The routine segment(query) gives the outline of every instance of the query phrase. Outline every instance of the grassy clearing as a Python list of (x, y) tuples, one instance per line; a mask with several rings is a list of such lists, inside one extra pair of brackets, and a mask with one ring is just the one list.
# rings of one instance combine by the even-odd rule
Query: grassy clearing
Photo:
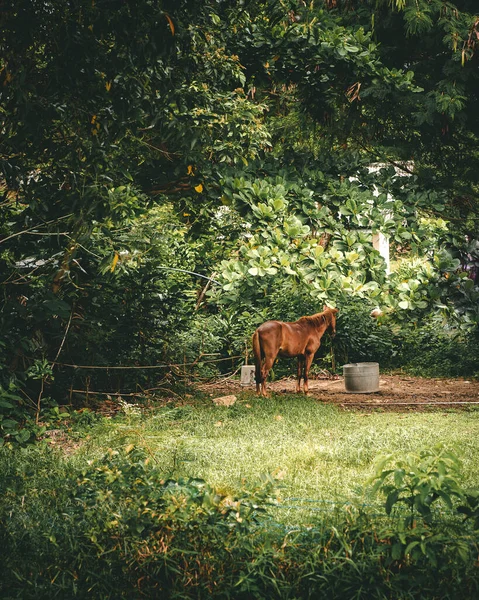
[[(457, 505), (477, 516), (476, 496), (464, 493), (464, 487), (477, 485), (479, 412), (395, 413), (346, 412), (309, 398), (280, 395), (264, 401), (245, 393), (232, 408), (218, 408), (208, 400), (194, 397), (189, 405), (158, 406), (143, 410), (126, 405), (121, 416), (100, 420), (91, 412), (76, 413), (70, 422), (70, 438), (60, 429), (54, 435), (66, 446), (53, 452), (46, 444), (0, 448), (0, 561), (7, 576), (0, 583), (0, 598), (99, 598), (323, 598), (436, 598), (438, 588), (443, 599), (478, 597), (479, 582), (477, 570), (478, 532), (471, 521), (464, 522)], [(409, 512), (394, 507), (392, 517), (386, 517), (384, 501), (365, 511), (338, 506), (343, 499), (373, 504), (363, 491), (377, 456), (392, 452), (396, 458), (441, 443), (459, 456), (463, 463), (463, 476), (458, 478), (452, 459), (431, 453), (404, 469), (418, 473), (416, 478), (396, 472), (396, 491), (411, 485), (411, 493), (421, 492), (412, 527)], [(263, 489), (257, 483), (262, 473), (283, 473), (282, 505), (264, 516), (261, 510), (275, 493), (272, 485)], [(444, 498), (434, 505), (432, 516), (425, 510), (435, 499), (432, 491), (442, 476)], [(181, 476), (203, 477), (213, 488), (182, 480)], [(309, 499), (301, 510), (291, 497)], [(217, 489), (231, 496), (226, 498), (215, 493)], [(438, 474), (427, 472), (432, 463)]]
[[(191, 405), (161, 407), (139, 414), (134, 409), (99, 424), (92, 429), (88, 438), (72, 458), (73, 462), (84, 462), (102, 454), (109, 448), (119, 449), (130, 444), (144, 448), (165, 474), (172, 477), (189, 476), (200, 477), (224, 493), (237, 493), (246, 482), (256, 481), (262, 474), (271, 473), (283, 478), (282, 499), (297, 498), (320, 500), (325, 503), (357, 499), (370, 502), (364, 494), (365, 485), (372, 472), (373, 464), (379, 455), (393, 453), (398, 456), (442, 443), (459, 456), (463, 464), (464, 486), (479, 486), (479, 448), (476, 442), (479, 436), (479, 412), (375, 413), (347, 412), (311, 399), (293, 395), (283, 395), (261, 400), (249, 393), (243, 393), (233, 407), (215, 407), (210, 401), (198, 400)], [(298, 510), (283, 508), (278, 518), (295, 521)], [(292, 501), (286, 500), (285, 505), (293, 506)]]

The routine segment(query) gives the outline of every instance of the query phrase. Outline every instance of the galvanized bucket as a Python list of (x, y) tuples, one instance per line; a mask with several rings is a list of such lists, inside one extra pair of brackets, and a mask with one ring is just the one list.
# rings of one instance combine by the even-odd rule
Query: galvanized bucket
[(379, 364), (374, 362), (364, 362), (362, 363), (352, 363), (343, 366), (343, 372), (345, 387), (345, 391), (349, 393), (373, 393), (379, 391)]

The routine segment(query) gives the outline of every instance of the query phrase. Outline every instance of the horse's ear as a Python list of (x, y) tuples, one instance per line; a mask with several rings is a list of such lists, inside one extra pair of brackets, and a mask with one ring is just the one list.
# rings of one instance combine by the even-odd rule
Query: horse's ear
[(331, 308), (326, 305), (324, 305), (323, 308), (323, 312), (325, 311), (329, 311), (333, 313), (334, 314), (336, 314), (340, 311), (336, 308)]

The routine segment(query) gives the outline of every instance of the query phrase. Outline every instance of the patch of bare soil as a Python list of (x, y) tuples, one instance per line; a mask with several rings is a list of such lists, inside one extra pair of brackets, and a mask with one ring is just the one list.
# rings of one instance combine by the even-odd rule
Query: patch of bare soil
[[(399, 411), (442, 409), (479, 408), (479, 381), (463, 379), (430, 379), (401, 375), (380, 375), (380, 392), (366, 394), (350, 393), (345, 391), (344, 381), (342, 377), (310, 380), (309, 385), (309, 397), (321, 402), (335, 404), (348, 409), (377, 409)], [(226, 382), (205, 386), (204, 391), (215, 394), (231, 394), (255, 390), (251, 387), (241, 387), (238, 381), (230, 380)], [(295, 378), (288, 378), (268, 383), (268, 390), (279, 394), (284, 393), (295, 393), (296, 383)]]

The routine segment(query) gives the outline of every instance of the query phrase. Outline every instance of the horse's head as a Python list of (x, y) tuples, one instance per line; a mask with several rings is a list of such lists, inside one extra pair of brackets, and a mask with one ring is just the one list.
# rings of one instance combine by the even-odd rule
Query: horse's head
[(331, 308), (325, 305), (324, 304), (323, 311), (328, 322), (329, 326), (331, 330), (331, 336), (334, 337), (336, 333), (336, 314), (340, 311), (336, 308)]

